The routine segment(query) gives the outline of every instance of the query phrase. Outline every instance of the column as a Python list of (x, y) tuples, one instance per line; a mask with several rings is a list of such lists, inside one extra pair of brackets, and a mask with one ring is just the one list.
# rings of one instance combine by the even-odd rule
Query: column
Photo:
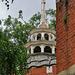
[(35, 35), (35, 41), (37, 41), (37, 32)]
[(35, 52), (32, 51), (34, 51), (34, 47), (32, 45), (31, 48), (31, 54)]
[(31, 41), (33, 41), (33, 35), (31, 35)]
[(52, 54), (55, 54), (55, 46), (53, 46), (52, 49)]
[(51, 41), (51, 36), (50, 35), (52, 34), (48, 34), (49, 36), (49, 41)]
[(55, 37), (52, 33), (52, 41), (56, 40), (55, 39)]
[(44, 45), (41, 45), (41, 53), (44, 53)]
[(44, 33), (41, 33), (41, 40), (45, 40), (44, 35)]

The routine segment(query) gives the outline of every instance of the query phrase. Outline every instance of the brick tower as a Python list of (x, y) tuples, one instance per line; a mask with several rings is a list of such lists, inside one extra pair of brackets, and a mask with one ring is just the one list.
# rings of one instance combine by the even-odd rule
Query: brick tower
[(56, 7), (56, 16), (57, 14), (56, 19), (57, 19), (56, 24), (56, 31), (57, 37), (56, 42), (57, 40), (56, 49), (57, 49), (56, 54), (57, 60), (56, 58), (57, 62), (57, 72), (56, 70), (57, 74), (58, 75), (75, 75), (75, 0), (57, 0)]
[(56, 37), (55, 36), (56, 32), (54, 30), (50, 29), (49, 28), (45, 21), (45, 2), (46, 4), (45, 0), (42, 0), (41, 5), (42, 3), (42, 15), (41, 13), (42, 17), (41, 15), (41, 21), (37, 28), (32, 30), (31, 32), (30, 30), (30, 36), (28, 40), (31, 40), (30, 42), (28, 41), (27, 45), (26, 43), (25, 46), (27, 48), (28, 48), (27, 52), (30, 53), (31, 56), (27, 59), (28, 63), (29, 73), (26, 75), (56, 75), (56, 56), (55, 55), (56, 51), (55, 53), (56, 47), (56, 40), (55, 42)]

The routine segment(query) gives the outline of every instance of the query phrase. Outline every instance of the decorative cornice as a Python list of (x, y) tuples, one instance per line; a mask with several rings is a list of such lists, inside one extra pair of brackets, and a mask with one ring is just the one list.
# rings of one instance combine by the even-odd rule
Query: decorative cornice
[(49, 53), (44, 53), (46, 52), (42, 53), (39, 52), (39, 53), (30, 54), (30, 56), (37, 56), (41, 55), (48, 56), (53, 56), (51, 57), (55, 56), (55, 54)]
[(37, 46), (38, 44), (38, 46), (42, 44), (47, 45), (52, 45), (50, 46), (55, 45), (56, 47), (56, 41), (51, 41), (42, 40), (38, 41), (35, 41), (29, 42), (24, 45), (25, 48), (29, 48), (31, 46)]
[(32, 30), (31, 29), (30, 34), (39, 33), (43, 32), (48, 33), (56, 34), (56, 31), (52, 29), (44, 28), (37, 28)]
[(51, 66), (56, 65), (56, 58), (55, 54), (47, 53), (34, 53), (36, 54), (31, 54), (29, 58), (27, 58), (28, 66), (28, 68), (37, 67), (47, 66)]
[(52, 65), (47, 64), (49, 65), (45, 64), (44, 65), (36, 66), (32, 66), (28, 67), (28, 69), (35, 68), (44, 67), (48, 66), (46, 67), (52, 66), (56, 66), (56, 64), (50, 64)]
[(43, 55), (38, 55), (37, 57), (37, 55), (29, 57), (28, 59), (27, 57), (28, 64), (33, 63), (31, 62), (36, 62), (49, 61), (56, 60), (56, 55), (55, 57), (54, 53), (52, 57), (51, 53), (50, 54), (49, 52), (50, 56), (46, 55), (41, 54)]
[(56, 65), (56, 58), (54, 61), (53, 59), (49, 65), (49, 62), (51, 61), (47, 61), (37, 62), (33, 62), (29, 64), (28, 65), (29, 69), (30, 67), (34, 67), (47, 66)]

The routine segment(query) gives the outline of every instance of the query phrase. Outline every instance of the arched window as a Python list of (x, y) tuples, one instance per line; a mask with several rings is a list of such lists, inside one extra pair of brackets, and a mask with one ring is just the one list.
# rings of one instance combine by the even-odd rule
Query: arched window
[(48, 34), (46, 34), (44, 35), (45, 39), (46, 40), (50, 39), (49, 38)]
[(52, 34), (50, 34), (51, 40), (52, 41), (56, 40), (55, 39), (55, 36)]
[(48, 46), (47, 46), (44, 48), (44, 52), (51, 53), (52, 53), (52, 49)]
[(41, 40), (41, 34), (38, 34), (37, 36), (37, 40)]
[(41, 49), (38, 45), (36, 48), (35, 46), (34, 53), (42, 52), (41, 51)]

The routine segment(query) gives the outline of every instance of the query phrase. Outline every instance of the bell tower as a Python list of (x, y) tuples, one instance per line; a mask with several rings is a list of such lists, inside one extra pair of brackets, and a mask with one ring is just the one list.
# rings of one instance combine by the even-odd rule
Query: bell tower
[[(41, 9), (41, 21), (37, 28), (32, 30), (31, 32), (30, 30), (30, 35), (28, 39), (28, 43), (25, 44), (25, 48), (29, 49), (27, 51), (30, 55), (31, 56), (27, 59), (28, 63), (29, 73), (26, 75), (56, 75), (56, 53), (55, 55), (56, 51), (56, 40), (55, 42), (56, 36), (55, 38), (56, 33), (55, 30), (51, 29), (48, 28), (50, 27), (46, 24), (45, 17), (45, 2), (46, 4), (45, 0), (42, 0), (41, 5), (42, 6)], [(29, 41), (30, 40), (32, 41)]]

